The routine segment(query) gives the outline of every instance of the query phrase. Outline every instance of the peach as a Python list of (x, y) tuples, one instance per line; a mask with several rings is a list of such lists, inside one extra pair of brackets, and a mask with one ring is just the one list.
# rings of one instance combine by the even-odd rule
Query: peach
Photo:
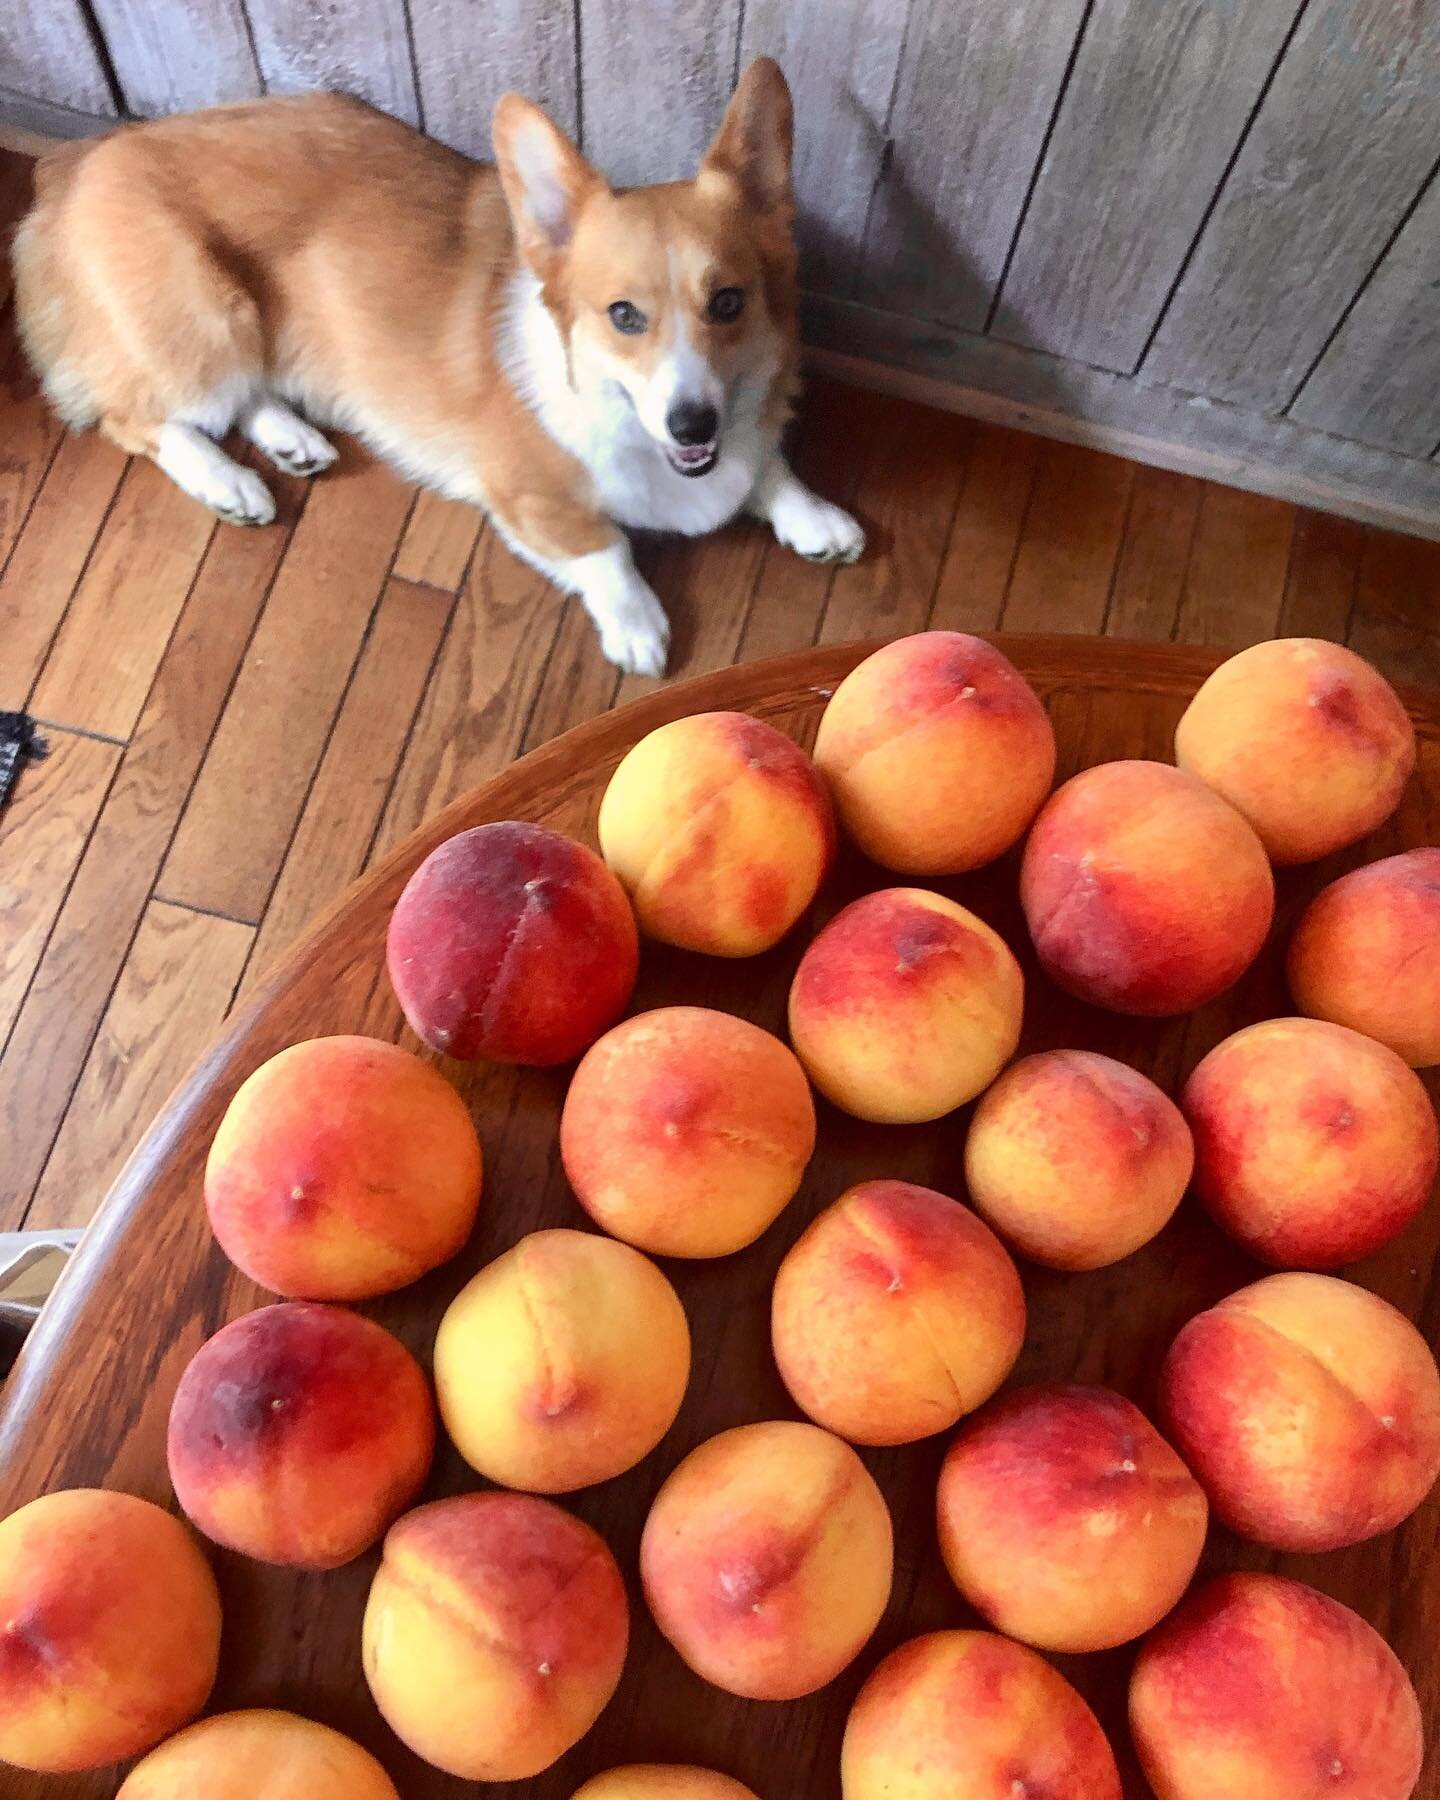
[(1281, 1550), (1320, 1551), (1348, 1546), (1395, 1527), (1420, 1505), (1440, 1472), (1440, 1374), (1425, 1340), (1402, 1314), (1372, 1293), (1332, 1277), (1285, 1273), (1260, 1280), (1191, 1320), (1177, 1336), (1160, 1373), (1161, 1408), (1167, 1430), (1223, 1521), (1242, 1536)]
[(418, 1494), (428, 1474), (434, 1447), (434, 1410), (427, 1381), (412, 1355), (381, 1326), (343, 1309), (311, 1303), (284, 1303), (264, 1308), (228, 1324), (201, 1348), (181, 1377), (171, 1406), (168, 1442), (169, 1470), (178, 1500), (193, 1524), (212, 1540), (259, 1561), (315, 1569), (339, 1567), (367, 1550)]
[(575, 1230), (555, 1229), (532, 1233), (480, 1272), (454, 1299), (441, 1322), (433, 1356), (441, 1413), (456, 1449), (479, 1474), (507, 1486), (554, 1494), (602, 1482), (629, 1469), (651, 1452), (671, 1428), (684, 1397), (690, 1370), (690, 1339), (685, 1313), (671, 1284), (652, 1262), (626, 1245)]
[(282, 1296), (319, 1300), (355, 1300), (402, 1288), (459, 1252), (473, 1228), (482, 1185), (482, 1153), (470, 1115), (458, 1094), (433, 1067), (393, 1045), (361, 1036), (304, 1041), (276, 1055), (250, 1075), (233, 1098), (212, 1143), (203, 1186), (212, 1229), (226, 1255), (252, 1280)]
[(212, 1571), (184, 1525), (156, 1505), (123, 1493), (84, 1489), (56, 1492), (37, 1499), (0, 1522), (0, 1761), (47, 1773), (82, 1771), (141, 1755), (192, 1719), (203, 1708), (217, 1673), (221, 1625), (220, 1604)]
[(962, 1428), (947, 1454), (938, 1489), (939, 1534), (943, 1558), (959, 1590), (996, 1629), (1042, 1649), (1073, 1654), (1113, 1648), (1147, 1632), (1176, 1605), (1196, 1570), (1206, 1536), (1209, 1509), (1203, 1491), (1180, 1459), (1140, 1411), (1120, 1395), (1099, 1387), (1057, 1386), (1021, 1389), (992, 1404)]
[(967, 1208), (940, 1193), (902, 1181), (875, 1180), (853, 1187), (813, 1222), (781, 1263), (772, 1295), (772, 1338), (779, 1371), (797, 1405), (821, 1426), (859, 1444), (892, 1445), (911, 1442), (948, 1428), (990, 1396), (1006, 1378), (1020, 1353), (1025, 1331), (1025, 1300), (1018, 1273), (1000, 1242)]
[(1276, 1266), (1331, 1270), (1365, 1255), (1395, 1237), (1425, 1206), (1440, 1158), (1440, 1134), (1424, 1084), (1392, 1050), (1344, 1027), (1317, 1020), (1294, 1018), (1262, 1021), (1225, 1039), (1199, 1063), (1185, 1086), (1181, 1102), (1196, 1139), (1195, 1191), (1217, 1222), (1261, 1261)]
[(1322, 890), (1305, 912), (1291, 942), (1287, 966), (1290, 988), (1301, 1013), (1354, 1029), (1387, 1046), (1414, 1068), (1440, 1065), (1440, 849), (1424, 848), (1393, 856), (1349, 873)]
[(842, 1110), (875, 1123), (915, 1123), (936, 1119), (971, 1099), (992, 1081), (1018, 1044), (1023, 1007), (1023, 976), (1007, 945), (987, 924), (958, 904), (923, 889), (891, 889), (867, 894), (846, 907), (818, 934), (801, 959), (789, 996), (789, 1025), (794, 1048), (815, 1086)]
[(594, 1778), (577, 1791), (571, 1800), (757, 1800), (751, 1790), (727, 1776), (692, 1766), (632, 1765), (612, 1770)]
[(1259, 643), (1228, 659), (1203, 683), (1178, 724), (1175, 741), (1176, 763), (1211, 786), (1250, 821), (1273, 861), (1284, 865), (1314, 860), (1359, 840), (1384, 822), (1395, 810), (1417, 759), (1414, 728), (1394, 688), (1367, 662), (1340, 644), (1302, 637)]
[(887, 868), (909, 875), (955, 874), (991, 862), (1019, 839), (1050, 790), (1056, 763), (1055, 737), (1047, 713), (1032, 689), (1004, 654), (980, 638), (954, 631), (931, 631), (889, 643), (864, 660), (840, 683), (821, 718), (814, 761), (829, 782), (841, 823), (868, 857)]
[(757, 1240), (794, 1196), (816, 1144), (816, 1113), (804, 1072), (789, 1048), (765, 1030), (728, 1014), (691, 1007), (671, 1007), (641, 1014), (612, 1029), (582, 1060), (569, 1089), (559, 1131), (566, 1174), (583, 1208), (608, 1232), (654, 1254), (685, 1258), (725, 1256)]
[(826, 1685), (856, 1657), (877, 1626), (890, 1597), (893, 1560), (892, 1522), (879, 1489), (851, 1447), (811, 1424), (772, 1422), (735, 1428), (705, 1442), (682, 1461), (660, 1490), (644, 1527), (639, 1561), (646, 1596), (658, 1627), (693, 1671), (719, 1688), (750, 1699), (788, 1700), (802, 1697)]
[(1351, 1609), (1299, 1582), (1266, 1574), (1220, 1576), (1199, 1591), (1141, 1648), (1132, 1676), (1129, 1699), (1132, 1734), (1145, 1774), (1159, 1800), (1287, 1800), (1291, 1796), (1335, 1795), (1338, 1800), (1408, 1800), (1419, 1778), (1424, 1754), (1422, 1716), (1410, 1679), (1384, 1640)]
[(641, 928), (648, 936), (685, 949), (729, 957), (751, 956), (775, 945), (810, 906), (833, 857), (835, 833), (830, 798), (807, 755), (774, 727), (740, 713), (716, 712), (682, 718), (653, 731), (625, 756), (609, 782), (599, 810), (598, 829), (602, 853), (634, 904)]
[(1051, 1800), (1122, 1800), (1115, 1757), (1097, 1720), (1076, 1690), (1034, 1651), (987, 1632), (954, 1630), (914, 1639), (887, 1656), (864, 1685), (848, 1717), (842, 1752), (843, 1800), (1010, 1800), (1021, 1795)]
[(378, 1762), (353, 1741), (328, 1727), (280, 1710), (247, 1710), (218, 1715), (188, 1728), (146, 1757), (123, 1783), (116, 1800), (193, 1800), (201, 1793), (208, 1800), (363, 1800), (399, 1800), (398, 1791)]
[(1274, 913), (1274, 878), (1259, 838), (1240, 815), (1197, 778), (1158, 762), (1119, 761), (1088, 768), (1063, 785), (1041, 811), (1025, 847), (1020, 884), (1022, 904), (1040, 962), (1052, 979), (1080, 999), (1126, 1014), (1164, 1016), (1190, 1011), (1222, 993), (1251, 965), (1263, 944)]
[(1126, 1064), (1083, 1050), (1056, 1050), (1026, 1057), (1004, 1072), (977, 1104), (965, 1145), (965, 1172), (970, 1198), (981, 1213), (1020, 1253), (1048, 1267), (1090, 1271), (1118, 1261), (1154, 1237), (1173, 1215), (1189, 1183), (1195, 1157), (1191, 1134), (1179, 1109), (1152, 1081)]
[(473, 828), (450, 838), (430, 854), (408, 880), (390, 920), (386, 960), (392, 985), (411, 1027), (428, 1047), (457, 1059), (549, 1066), (572, 1061), (622, 1014), (631, 996), (638, 969), (638, 935), (632, 910), (619, 884), (593, 850), (557, 832), (529, 823), (506, 820)]
[(363, 1625), (363, 1666), (375, 1703), (391, 1728), (416, 1754), (442, 1770), (466, 1780), (495, 1782), (526, 1779), (544, 1771), (585, 1735), (608, 1703), (620, 1679), (628, 1642), (628, 1608), (623, 1580), (609, 1548), (592, 1529), (548, 1501), (525, 1495), (484, 1493), (433, 1502), (408, 1514), (391, 1527), (369, 1597)]

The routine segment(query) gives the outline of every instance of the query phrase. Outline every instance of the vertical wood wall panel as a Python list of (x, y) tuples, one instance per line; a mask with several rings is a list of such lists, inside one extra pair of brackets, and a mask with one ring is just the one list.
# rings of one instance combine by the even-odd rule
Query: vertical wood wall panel
[(584, 150), (616, 187), (690, 177), (714, 134), (733, 86), (740, 22), (739, 0), (580, 0), (582, 137)]
[(1435, 161), (1440, 123), (1440, 0), (1312, 0), (1142, 368), (1144, 376), (1218, 399), (1271, 412), (1285, 408), (1419, 190)]
[(105, 41), (127, 111), (143, 116), (154, 116), (255, 95), (262, 90), (240, 0), (91, 0), (94, 16)]
[(1298, 0), (1096, 0), (1024, 224), (993, 329), (1010, 340), (1124, 373), (1136, 365), (1295, 17)]
[(85, 112), (109, 116), (115, 112), (114, 98), (79, 0), (4, 0), (0, 5), (0, 84), (21, 94)]
[(428, 133), (462, 152), (492, 161), (491, 122), (495, 103), (503, 92), (514, 88), (541, 104), (560, 127), (573, 135), (578, 130), (577, 53), (574, 0), (408, 0), (422, 111)]
[(267, 91), (290, 94), (318, 87), (343, 89), (412, 124), (420, 122), (404, 0), (343, 0), (343, 4), (315, 4), (315, 0), (246, 0), (256, 54)]

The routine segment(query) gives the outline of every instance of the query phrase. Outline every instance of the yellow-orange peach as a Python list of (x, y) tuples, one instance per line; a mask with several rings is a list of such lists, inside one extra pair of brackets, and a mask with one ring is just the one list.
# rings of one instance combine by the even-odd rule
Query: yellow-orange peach
[(998, 650), (978, 637), (952, 631), (933, 631), (891, 642), (866, 659), (838, 686), (822, 717), (815, 748), (816, 764), (829, 781), (842, 824), (866, 855), (884, 867), (910, 875), (954, 874), (991, 862), (1019, 839), (1050, 789), (1056, 762), (1055, 736), (1043, 705), (1012, 663)]
[(571, 1800), (757, 1800), (751, 1790), (725, 1775), (692, 1766), (651, 1765), (632, 1765), (615, 1769), (594, 1778), (577, 1791)]
[(787, 1046), (764, 1030), (732, 1015), (694, 1007), (671, 1007), (641, 1014), (612, 1029), (583, 1059), (572, 1081), (561, 1118), (560, 1143), (567, 1176), (581, 1205), (609, 1233), (654, 1254), (691, 1259), (729, 1254), (753, 1242), (771, 1225), (797, 1189), (815, 1145), (816, 1115), (805, 1073)]
[(279, 1295), (314, 1300), (350, 1300), (374, 1296), (405, 1286), (457, 1253), (473, 1228), (481, 1190), (482, 1155), (475, 1129), (460, 1096), (434, 1068), (390, 1043), (351, 1035), (306, 1041), (277, 1054), (253, 1073), (234, 1096), (213, 1141), (205, 1173), (205, 1197), (212, 1228), (224, 1252), (250, 1278)]
[(1260, 1260), (1281, 1268), (1334, 1269), (1365, 1255), (1395, 1237), (1426, 1204), (1440, 1157), (1440, 1134), (1424, 1084), (1393, 1051), (1345, 1027), (1309, 1018), (1266, 1020), (1226, 1038), (1197, 1065), (1183, 1091), (1182, 1105), (1195, 1137), (1195, 1192), (1219, 1224)]
[(480, 1272), (455, 1298), (441, 1322), (435, 1345), (434, 1370), (442, 1417), (455, 1447), (480, 1474), (504, 1485), (553, 1495), (608, 1480), (634, 1466), (658, 1444), (675, 1420), (688, 1382), (691, 1344), (684, 1310), (672, 1286), (656, 1266), (628, 1245), (578, 1231), (556, 1229), (532, 1233)]
[(184, 1525), (155, 1505), (124, 1493), (69, 1489), (39, 1498), (0, 1522), (0, 1761), (51, 1774), (84, 1770), (141, 1755), (192, 1719), (202, 1709), (216, 1676), (221, 1628), (220, 1605), (212, 1571)]
[(1266, 938), (1275, 905), (1272, 873), (1261, 842), (1244, 818), (1196, 777), (1152, 761), (1119, 761), (1091, 767), (1064, 784), (1042, 810), (1027, 842), (1021, 873), (1021, 901), (1041, 964), (1058, 984), (1083, 1000), (1130, 1015), (1163, 1016), (1190, 1011), (1222, 993), (1251, 965)]
[(1251, 822), (1274, 862), (1288, 864), (1313, 860), (1356, 841), (1382, 824), (1396, 808), (1416, 760), (1415, 730), (1395, 691), (1372, 666), (1341, 644), (1300, 637), (1259, 643), (1226, 660), (1202, 685), (1178, 724), (1175, 741), (1176, 763), (1211, 786)]
[(318, 1569), (334, 1568), (363, 1553), (416, 1497), (428, 1474), (434, 1445), (434, 1410), (427, 1381), (412, 1355), (381, 1326), (339, 1307), (295, 1302), (266, 1307), (230, 1323), (204, 1345), (182, 1375), (171, 1407), (168, 1441), (169, 1470), (176, 1495), (191, 1521), (209, 1538), (259, 1561)]
[(806, 754), (772, 726), (739, 713), (719, 712), (684, 717), (650, 733), (626, 755), (612, 777), (601, 802), (597, 827), (604, 857), (630, 896), (643, 933), (682, 948), (727, 957), (750, 956), (774, 946), (810, 905), (834, 854), (834, 820), (827, 790)]
[(1188, 1600), (1140, 1650), (1129, 1691), (1132, 1734), (1144, 1771), (1158, 1800), (1276, 1800), (1332, 1794), (1350, 1800), (1409, 1800), (1419, 1778), (1424, 1754), (1422, 1718), (1416, 1694), (1398, 1659), (1378, 1634), (1351, 1609), (1299, 1582), (1264, 1574), (1233, 1574), (1214, 1580)]
[(1012, 1261), (992, 1232), (963, 1205), (932, 1190), (901, 1181), (877, 1180), (856, 1185), (813, 1222), (787, 1255), (776, 1277), (772, 1307), (772, 1340), (779, 1370), (796, 1404), (817, 1423), (842, 1437), (868, 1445), (904, 1444), (946, 1429), (989, 1397), (1011, 1371), (1023, 1343), (1026, 1316), (1023, 1289)]
[(1366, 1290), (1324, 1275), (1284, 1273), (1242, 1289), (1189, 1322), (1177, 1336), (1161, 1372), (1161, 1407), (1168, 1434), (1205, 1488), (1216, 1514), (1236, 1532), (1277, 1549), (1318, 1552), (1353, 1544), (1396, 1526), (1422, 1502), (1440, 1472), (1440, 1374), (1425, 1340), (1400, 1312)]
[(1121, 1800), (1120, 1779), (1112, 1750), (1096, 1718), (1074, 1688), (1034, 1651), (986, 1631), (945, 1631), (912, 1640), (886, 1657), (862, 1689), (847, 1721), (842, 1754), (842, 1800), (1006, 1800), (1023, 1795), (1068, 1800)]
[(407, 1515), (390, 1529), (366, 1609), (363, 1632), (363, 1666), (374, 1700), (390, 1727), (419, 1757), (464, 1780), (494, 1782), (527, 1779), (545, 1770), (585, 1735), (604, 1709), (619, 1682), (628, 1642), (628, 1609), (622, 1577), (606, 1544), (592, 1529), (551, 1503), (528, 1495), (485, 1493), (434, 1502)]
[(888, 889), (866, 895), (845, 908), (820, 932), (802, 957), (789, 994), (789, 1027), (795, 1050), (817, 1088), (836, 1105), (862, 1119), (885, 1123), (914, 1123), (936, 1119), (971, 1099), (991, 1082), (1017, 1047), (1023, 1008), (1023, 979), (1018, 963), (1001, 938), (972, 912), (939, 895), (920, 889)]
[(656, 1622), (686, 1663), (715, 1686), (751, 1699), (793, 1700), (822, 1688), (854, 1659), (879, 1623), (891, 1592), (893, 1544), (890, 1516), (877, 1486), (851, 1447), (808, 1423), (774, 1422), (736, 1428), (704, 1443), (680, 1464), (660, 1490), (643, 1531), (640, 1560), (645, 1593)]
[(192, 1726), (165, 1743), (136, 1766), (121, 1787), (117, 1800), (238, 1800), (399, 1800), (398, 1792), (380, 1764), (357, 1744), (333, 1729), (280, 1710), (248, 1710), (219, 1715)]
[(1190, 1583), (1204, 1545), (1209, 1513), (1204, 1493), (1175, 1452), (1138, 1409), (1120, 1395), (1098, 1387), (1058, 1386), (1021, 1389), (995, 1402), (963, 1427), (948, 1452), (937, 1493), (941, 1552), (959, 1590), (997, 1630), (1048, 1651), (1075, 1653), (1109, 1649), (1140, 1636), (1171, 1611)]
[(1056, 1050), (1027, 1057), (1006, 1070), (978, 1102), (968, 1133), (965, 1156), (966, 1183), (972, 1203), (1009, 1242), (1035, 1262), (1067, 1270), (1092, 1270), (1118, 1261), (1152, 1238), (1171, 1218), (1189, 1183), (1194, 1157), (1190, 1132), (1179, 1109), (1155, 1084), (1137, 1070), (1105, 1056), (1081, 1050)]
[(1354, 871), (1325, 887), (1305, 912), (1289, 946), (1288, 974), (1291, 991), (1301, 1013), (1351, 1028), (1386, 1045), (1414, 1068), (1440, 1065), (1440, 849), (1424, 848), (1393, 856)]

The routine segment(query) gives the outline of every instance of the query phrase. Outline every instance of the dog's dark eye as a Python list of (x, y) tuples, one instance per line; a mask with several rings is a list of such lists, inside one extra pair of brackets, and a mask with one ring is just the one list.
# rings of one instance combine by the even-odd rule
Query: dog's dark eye
[(712, 297), (708, 308), (710, 317), (717, 322), (724, 323), (732, 322), (738, 318), (743, 310), (745, 297), (742, 290), (732, 287), (719, 289)]
[(616, 330), (627, 335), (639, 334), (646, 329), (647, 321), (643, 312), (629, 301), (622, 300), (612, 303), (608, 308), (608, 315)]

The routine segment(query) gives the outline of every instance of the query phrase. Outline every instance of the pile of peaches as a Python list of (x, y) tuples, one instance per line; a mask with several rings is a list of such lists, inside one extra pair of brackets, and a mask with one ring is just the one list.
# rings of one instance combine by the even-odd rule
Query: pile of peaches
[[(462, 1779), (520, 1781), (549, 1768), (591, 1728), (619, 1683), (630, 1630), (626, 1581), (603, 1539), (552, 1499), (621, 1475), (667, 1437), (691, 1378), (688, 1318), (658, 1259), (723, 1258), (757, 1241), (795, 1196), (817, 1141), (812, 1089), (857, 1118), (903, 1129), (976, 1102), (962, 1143), (968, 1203), (901, 1180), (866, 1180), (815, 1215), (780, 1265), (771, 1304), (774, 1361), (804, 1421), (750, 1423), (702, 1443), (669, 1473), (644, 1524), (638, 1577), (657, 1627), (692, 1671), (729, 1694), (782, 1702), (822, 1689), (861, 1653), (891, 1599), (894, 1543), (888, 1504), (854, 1446), (901, 1446), (953, 1431), (935, 1502), (941, 1552), (956, 1587), (992, 1630), (942, 1630), (897, 1648), (862, 1687), (844, 1731), (844, 1800), (1119, 1800), (1114, 1752), (1084, 1700), (1043, 1656), (1139, 1644), (1129, 1695), (1134, 1748), (1159, 1800), (1405, 1800), (1419, 1779), (1424, 1743), (1415, 1691), (1391, 1648), (1355, 1613), (1304, 1584), (1254, 1573), (1191, 1588), (1211, 1519), (1275, 1550), (1333, 1551), (1394, 1528), (1420, 1505), (1440, 1472), (1440, 1372), (1420, 1333), (1381, 1298), (1330, 1273), (1394, 1238), (1428, 1201), (1440, 1143), (1418, 1067), (1440, 1063), (1440, 849), (1399, 854), (1339, 878), (1311, 903), (1288, 949), (1295, 1015), (1249, 1026), (1203, 1057), (1175, 1102), (1135, 1068), (1080, 1048), (1015, 1057), (1025, 983), (1012, 949), (972, 912), (922, 885), (874, 890), (838, 912), (802, 954), (789, 996), (789, 1044), (730, 1013), (681, 1005), (627, 1017), (642, 935), (718, 958), (766, 951), (806, 914), (832, 860), (838, 821), (870, 861), (912, 882), (974, 870), (1025, 839), (1020, 901), (1041, 967), (1072, 996), (1132, 1016), (1181, 1015), (1219, 996), (1253, 962), (1273, 923), (1273, 865), (1312, 860), (1361, 840), (1395, 810), (1416, 758), (1411, 721), (1383, 678), (1344, 648), (1306, 639), (1259, 645), (1219, 667), (1183, 715), (1173, 765), (1134, 760), (1090, 767), (1054, 791), (1055, 738), (1040, 700), (996, 648), (942, 631), (891, 644), (862, 663), (829, 698), (812, 759), (767, 723), (727, 712), (684, 718), (645, 737), (615, 770), (598, 817), (601, 854), (533, 824), (493, 823), (444, 842), (411, 877), (389, 925), (389, 975), (417, 1037), (444, 1057), (574, 1067), (559, 1131), (565, 1175), (595, 1230), (526, 1235), (461, 1288), (438, 1327), (431, 1379), (399, 1341), (346, 1304), (398, 1290), (464, 1249), (482, 1196), (482, 1150), (468, 1109), (432, 1061), (366, 1037), (300, 1042), (257, 1070), (236, 1094), (210, 1150), (204, 1200), (225, 1254), (280, 1301), (231, 1322), (196, 1353), (173, 1395), (168, 1466), (182, 1512), (213, 1542), (265, 1562), (329, 1570), (384, 1542), (356, 1651), (380, 1714), (414, 1753)], [(381, 1766), (337, 1732), (282, 1712), (229, 1713), (192, 1726), (216, 1675), (221, 1613), (207, 1561), (178, 1519), (126, 1494), (73, 1491), (43, 1497), (0, 1524), (0, 1757), (32, 1769), (68, 1771), (141, 1755), (123, 1800), (394, 1800)], [(1156, 1236), (1188, 1192), (1270, 1273), (1186, 1323), (1160, 1370), (1158, 1422), (1104, 1387), (1003, 1387), (1026, 1337), (1026, 1297), (1011, 1253), (1066, 1272), (1109, 1266)], [(718, 1771), (636, 1764), (589, 1781), (583, 1800), (755, 1800)], [(417, 1506), (436, 1440), (442, 1426), (487, 1489)]]

